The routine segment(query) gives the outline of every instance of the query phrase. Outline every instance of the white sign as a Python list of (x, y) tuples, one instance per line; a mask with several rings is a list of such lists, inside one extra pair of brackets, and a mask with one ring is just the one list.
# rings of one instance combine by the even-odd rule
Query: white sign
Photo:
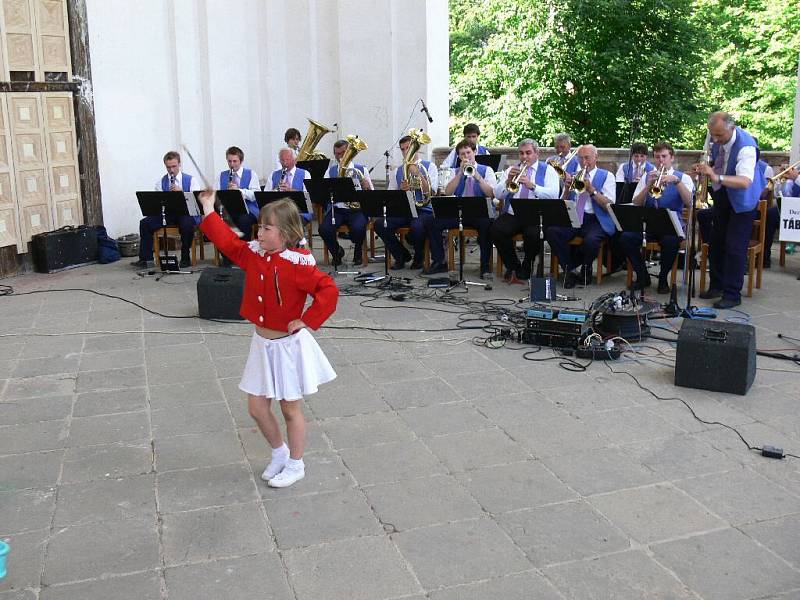
[(39, 214), (33, 213), (35, 214), (31, 214), (30, 219), (32, 229), (33, 228), (37, 228), (41, 226), (41, 219)]
[(31, 143), (23, 143), (23, 153), (24, 157), (29, 158), (31, 158), (35, 156), (34, 147), (35, 146)]
[(69, 186), (69, 176), (67, 175), (63, 174), (59, 176), (59, 184), (61, 188), (68, 188)]
[(780, 224), (779, 235), (779, 240), (785, 242), (800, 242), (800, 198), (783, 196), (781, 204)]
[(30, 108), (25, 106), (21, 106), (20, 108), (19, 106), (19, 117), (20, 121), (30, 121), (31, 117)]
[(38, 188), (37, 181), (35, 177), (31, 177), (26, 179), (26, 185), (28, 193), (33, 193), (37, 192)]

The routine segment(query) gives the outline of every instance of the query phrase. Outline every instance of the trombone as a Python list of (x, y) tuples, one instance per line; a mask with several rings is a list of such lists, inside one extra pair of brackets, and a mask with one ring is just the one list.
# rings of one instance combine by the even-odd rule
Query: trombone
[(566, 155), (563, 161), (560, 161), (560, 156), (555, 156), (547, 160), (547, 164), (551, 166), (557, 173), (560, 179), (565, 179), (566, 172), (566, 168), (569, 163), (577, 154), (579, 148), (576, 148)]
[(786, 179), (784, 176), (786, 173), (800, 165), (800, 159), (779, 173), (775, 175), (767, 180), (766, 189), (769, 191), (773, 191), (774, 187), (779, 184)]

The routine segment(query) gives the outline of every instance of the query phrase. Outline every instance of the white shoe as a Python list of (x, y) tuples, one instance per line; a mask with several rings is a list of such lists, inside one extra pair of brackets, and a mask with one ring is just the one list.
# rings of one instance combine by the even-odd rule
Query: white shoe
[(276, 457), (273, 457), (268, 465), (261, 475), (261, 479), (268, 482), (281, 472), (284, 468), (289, 457), (288, 454)]
[(305, 473), (303, 468), (292, 468), (286, 467), (278, 474), (269, 480), (267, 484), (271, 487), (282, 488), (288, 487), (300, 480), (304, 478)]

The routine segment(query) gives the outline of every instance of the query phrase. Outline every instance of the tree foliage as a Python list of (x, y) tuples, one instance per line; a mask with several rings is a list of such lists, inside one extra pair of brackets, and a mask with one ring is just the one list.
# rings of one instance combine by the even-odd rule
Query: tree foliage
[(800, 11), (795, 0), (744, 0), (732, 6), (720, 0), (450, 0), (451, 133), (456, 140), (465, 122), (480, 122), (484, 140), (491, 144), (513, 144), (521, 138), (532, 135), (547, 143), (557, 131), (569, 131), (576, 139), (602, 146), (626, 146), (629, 142), (632, 118), (638, 115), (641, 129), (636, 137), (651, 142), (666, 138), (681, 146), (698, 146), (703, 141), (705, 120), (709, 110), (728, 109), (759, 137), (763, 148), (786, 147), (791, 136), (793, 102), (800, 42)]

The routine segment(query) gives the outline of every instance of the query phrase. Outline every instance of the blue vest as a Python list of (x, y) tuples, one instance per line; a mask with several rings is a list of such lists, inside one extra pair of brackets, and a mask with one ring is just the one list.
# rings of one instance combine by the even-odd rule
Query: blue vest
[[(295, 172), (291, 184), (291, 190), (303, 191), (305, 190), (304, 185), (305, 176), (307, 172), (303, 169), (299, 168), (295, 168)], [(280, 181), (282, 170), (277, 170), (272, 173), (271, 178), (272, 190), (276, 189)], [(311, 213), (300, 213), (302, 217), (308, 221), (312, 219)]]
[[(463, 196), (466, 184), (467, 176), (462, 176), (455, 190), (454, 195), (459, 197)], [(483, 165), (477, 164), (475, 166), (478, 172), (483, 179), (486, 175), (487, 166)], [(473, 187), (479, 187), (476, 181)], [(479, 191), (479, 196), (483, 193)]]
[[(684, 205), (677, 188), (677, 183), (665, 186), (661, 198), (656, 200), (648, 194), (644, 205), (650, 207), (656, 206), (656, 201), (659, 208), (667, 208), (676, 212), (681, 218)], [(684, 174), (677, 170), (673, 170), (673, 175), (680, 180)]]
[[(252, 171), (245, 168), (242, 173), (239, 184), (239, 188), (243, 190), (247, 189), (250, 184), (252, 176)], [(226, 190), (227, 188), (230, 177), (230, 170), (225, 170), (220, 173), (219, 186), (219, 190)], [(244, 197), (248, 210), (252, 215), (258, 218), (259, 214), (259, 208), (257, 202), (251, 200), (246, 197)]]
[[(579, 165), (579, 161), (577, 156), (573, 156), (573, 157), (567, 164), (564, 168), (565, 172), (573, 175), (578, 169)], [(548, 162), (553, 159), (561, 159), (557, 154), (547, 158)]]
[[(489, 154), (488, 148), (482, 145), (478, 145), (475, 154), (478, 155), (485, 155)], [(460, 158), (456, 152), (455, 157), (454, 164), (453, 168), (460, 168)]]
[[(636, 164), (631, 162), (623, 163), (623, 169), (624, 177), (626, 181), (633, 181), (629, 177), (629, 172), (632, 167)], [(645, 162), (644, 173), (646, 175), (656, 167), (648, 161)]]
[[(599, 205), (594, 199), (590, 199), (594, 213), (598, 220), (602, 228), (609, 236), (613, 236), (616, 232), (616, 227), (610, 215), (607, 210)], [(592, 184), (598, 191), (602, 190), (606, 180), (611, 175), (609, 171), (597, 167), (595, 174), (592, 180)], [(578, 195), (574, 190), (571, 194), (572, 198), (577, 201)]]
[[(191, 191), (191, 186), (192, 176), (182, 172), (181, 186), (183, 192), (187, 192)], [(162, 178), (161, 182), (162, 190), (165, 192), (170, 190), (170, 182), (169, 175), (165, 174)]]
[[(539, 186), (544, 186), (547, 168), (548, 166), (546, 162), (542, 161), (538, 161), (537, 169), (534, 175), (534, 183)], [(507, 213), (509, 208), (511, 207), (511, 200), (515, 194), (508, 192), (505, 197), (503, 208), (503, 214)], [(533, 193), (532, 189), (529, 193)]]
[(790, 191), (789, 197), (800, 197), (800, 184), (795, 180)]
[(762, 189), (763, 190), (767, 183), (766, 173), (766, 169), (768, 165), (765, 161), (758, 159), (756, 165), (756, 175), (760, 176)]
[[(398, 189), (400, 189), (400, 185), (403, 180), (403, 168), (401, 167), (396, 170), (395, 178)], [(431, 166), (431, 162), (426, 160), (421, 160), (420, 163), (426, 171), (430, 172)], [(423, 198), (422, 190), (415, 190), (415, 200), (418, 202), (422, 202)], [(417, 207), (417, 211), (423, 211), (432, 212), (432, 205), (429, 205), (421, 207)], [(435, 190), (431, 190), (431, 193), (435, 193)]]
[[(763, 175), (760, 175), (756, 167), (753, 182), (748, 188), (743, 189), (725, 188), (729, 201), (735, 213), (750, 212), (755, 209), (764, 186), (763, 181)], [(750, 145), (758, 151), (757, 144), (750, 134), (736, 126), (736, 139), (730, 151), (723, 175), (735, 176), (737, 158), (741, 149)], [(721, 144), (713, 144), (711, 151), (711, 163), (715, 161), (720, 149)]]

